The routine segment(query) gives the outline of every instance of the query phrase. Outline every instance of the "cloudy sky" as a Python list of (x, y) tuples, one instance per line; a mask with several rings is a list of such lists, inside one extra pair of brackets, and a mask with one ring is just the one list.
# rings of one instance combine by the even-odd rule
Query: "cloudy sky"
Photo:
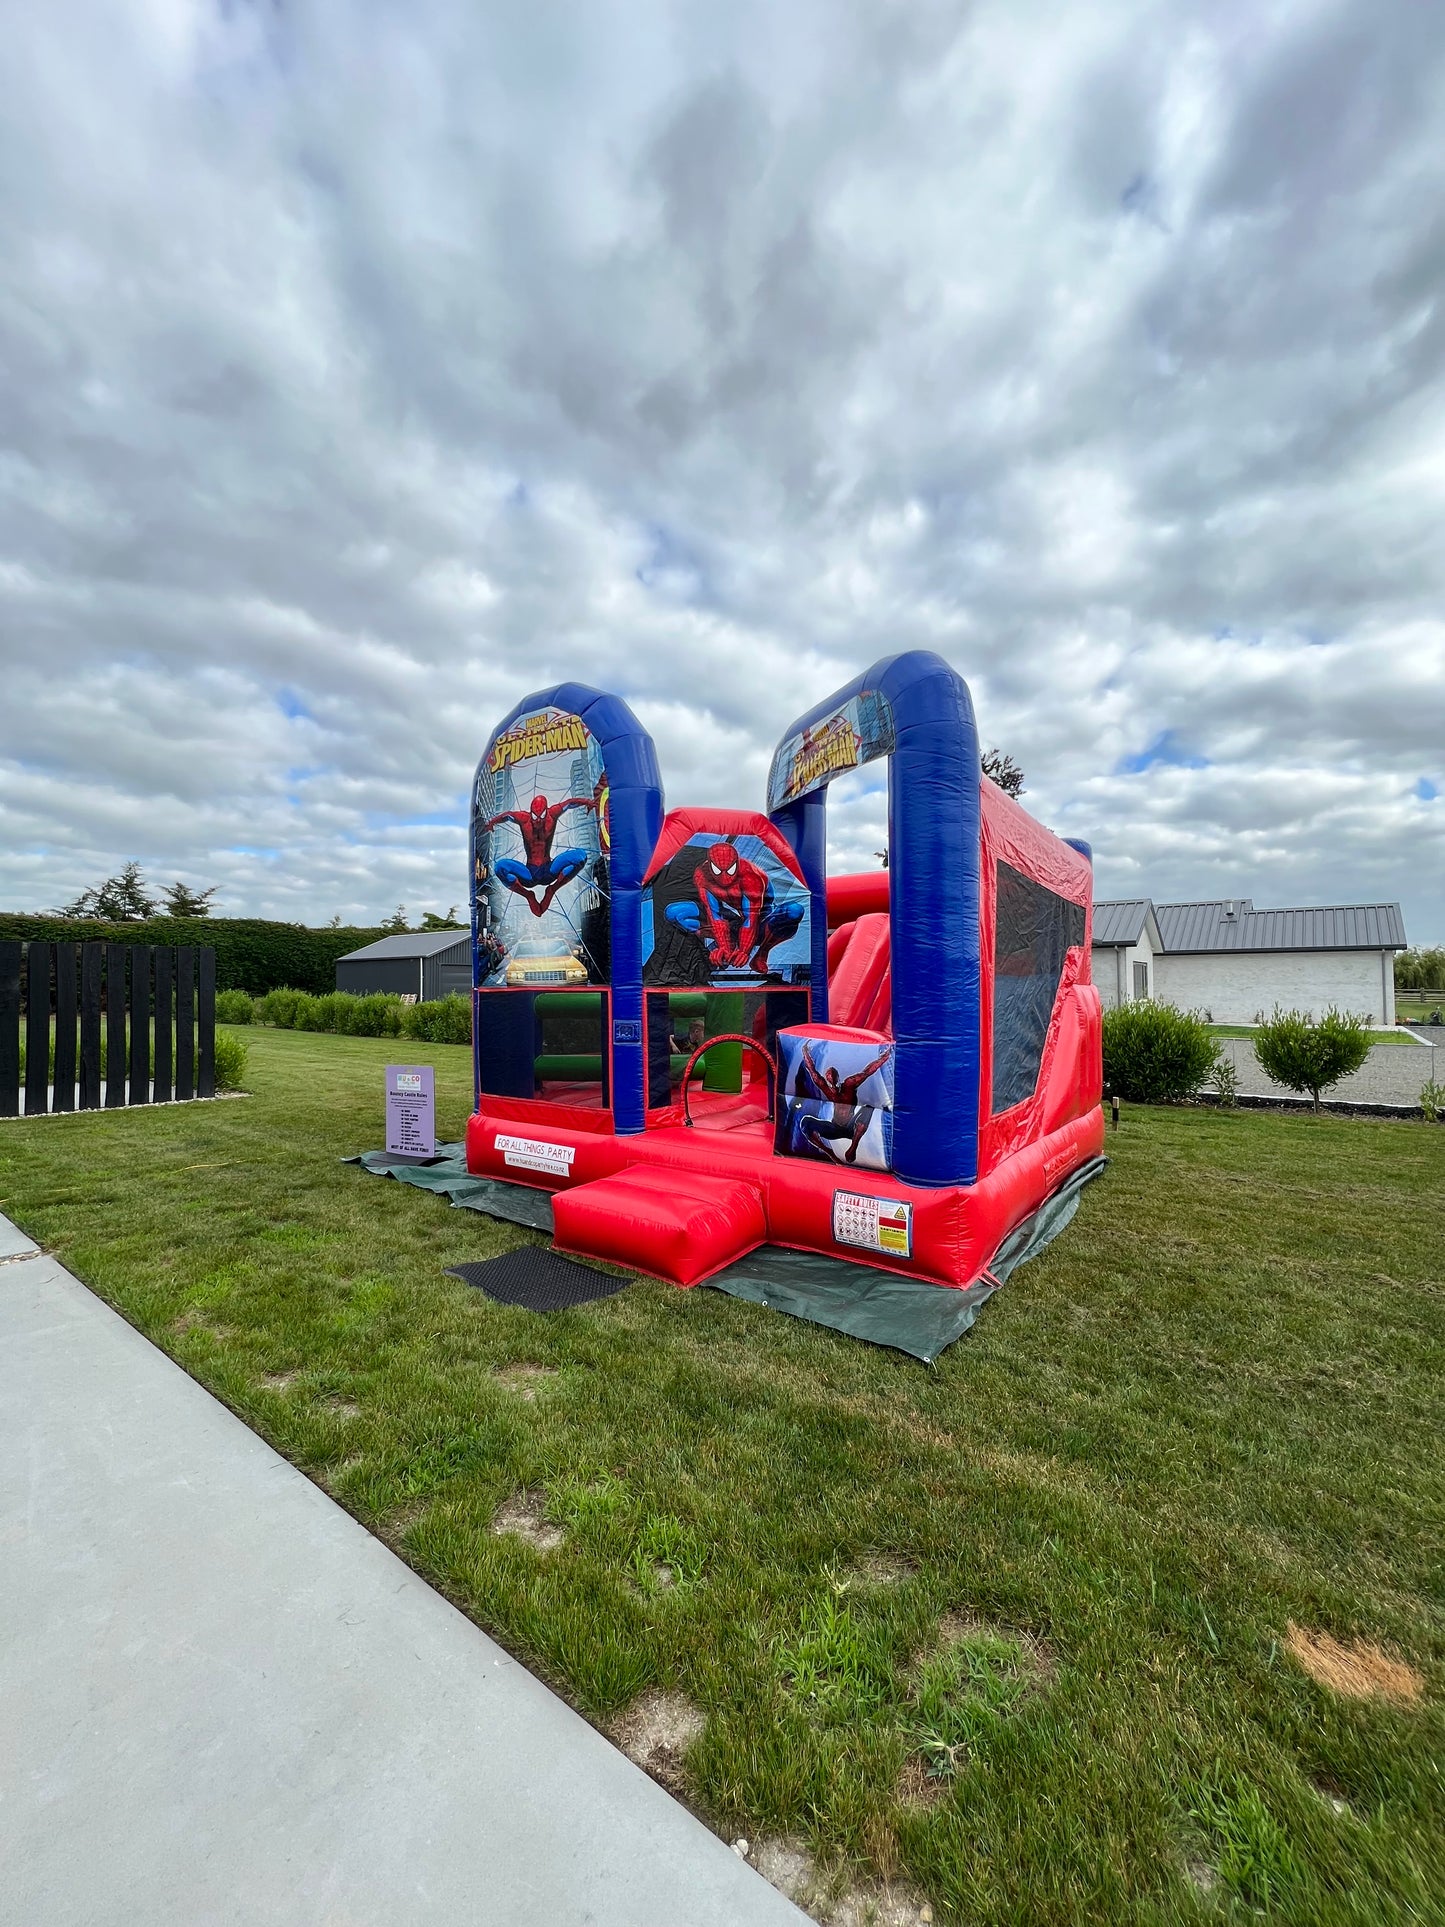
[[(1036, 814), (1095, 845), (1100, 895), (1250, 895), (1259, 903), (1401, 898), (1412, 938), (1445, 939), (1445, 14), (1420, 0), (1149, 0), (730, 0), (527, 0), (56, 0), (7, 9), (0, 103), (0, 906), (53, 905), (133, 855), (156, 877), (219, 885), (223, 909), (320, 921), (455, 904), (465, 891), (464, 806), (471, 769), (495, 719), (524, 693), (570, 676), (624, 693), (657, 739), (669, 800), (759, 807), (769, 751), (791, 718), (883, 653), (930, 646), (969, 679), (984, 737), (1021, 761)], [(881, 798), (835, 790), (834, 860), (868, 862), (881, 840)]]

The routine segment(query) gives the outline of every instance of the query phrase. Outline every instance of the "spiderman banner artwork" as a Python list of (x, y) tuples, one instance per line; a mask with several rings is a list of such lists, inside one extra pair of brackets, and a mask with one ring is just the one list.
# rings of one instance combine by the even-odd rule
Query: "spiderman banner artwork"
[(776, 1148), (781, 1154), (809, 1157), (850, 1167), (886, 1171), (892, 1167), (893, 1045), (881, 1039), (847, 1040), (782, 1030), (779, 1034), (779, 1101), (777, 1107)]
[(746, 987), (766, 984), (807, 985), (810, 973), (810, 905), (805, 887), (758, 835), (729, 836), (702, 830), (679, 849), (643, 890), (642, 939), (645, 984), (660, 987)]
[(550, 707), (521, 716), (493, 744), (478, 775), (473, 805), (474, 919), (478, 983), (487, 987), (532, 988), (608, 982), (608, 785), (600, 747), (579, 717)]
[(834, 711), (783, 742), (773, 757), (768, 783), (768, 808), (770, 812), (829, 783), (834, 778), (893, 751), (895, 738), (891, 708), (880, 692), (864, 688)]

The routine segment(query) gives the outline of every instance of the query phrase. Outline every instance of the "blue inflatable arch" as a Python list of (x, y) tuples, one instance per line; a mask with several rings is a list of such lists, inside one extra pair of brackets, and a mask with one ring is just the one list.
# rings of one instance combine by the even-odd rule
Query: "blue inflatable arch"
[[(655, 745), (623, 699), (582, 684), (567, 682), (528, 695), (500, 722), (488, 740), (474, 777), (469, 809), (469, 849), (474, 996), (482, 986), (475, 883), (478, 785), (498, 740), (526, 714), (549, 707), (579, 717), (600, 747), (610, 789), (610, 978), (612, 1037), (603, 1046), (611, 1049), (611, 1099), (615, 1128), (621, 1134), (644, 1130), (646, 1100), (641, 941), (641, 882), (663, 822), (663, 793)], [(508, 1024), (504, 1002), (488, 1023), (490, 1063), (524, 1095), (532, 1095), (533, 1036), (529, 998), (515, 1000), (516, 1021)], [(481, 1025), (474, 1022), (474, 1082), (480, 1109), (482, 1089)]]
[(814, 899), (812, 975), (814, 1021), (827, 1020), (826, 790), (832, 778), (879, 756), (888, 757), (888, 798), (892, 1015), (895, 1049), (894, 1169), (902, 1180), (922, 1187), (974, 1182), (978, 1174), (980, 1066), (980, 756), (971, 696), (962, 678), (934, 652), (912, 651), (882, 660), (796, 721), (778, 746), (769, 776), (768, 811), (793, 848)]

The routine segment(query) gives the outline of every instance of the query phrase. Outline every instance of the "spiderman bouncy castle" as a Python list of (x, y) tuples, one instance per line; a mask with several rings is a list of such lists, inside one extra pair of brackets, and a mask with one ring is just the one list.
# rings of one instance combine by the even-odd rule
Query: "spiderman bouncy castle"
[[(912, 651), (880, 662), (790, 727), (772, 760), (765, 812), (665, 808), (654, 744), (621, 699), (572, 683), (531, 695), (498, 726), (479, 765), (472, 800), (475, 1108), (466, 1137), (470, 1172), (550, 1190), (558, 1247), (691, 1286), (764, 1244), (829, 1255), (958, 1288), (981, 1278), (1002, 1241), (1102, 1150), (1100, 1002), (1089, 981), (1091, 870), (1086, 849), (1059, 840), (982, 775), (971, 699), (964, 681), (937, 655)], [(890, 868), (869, 875), (825, 877), (827, 784), (875, 758), (887, 758)]]

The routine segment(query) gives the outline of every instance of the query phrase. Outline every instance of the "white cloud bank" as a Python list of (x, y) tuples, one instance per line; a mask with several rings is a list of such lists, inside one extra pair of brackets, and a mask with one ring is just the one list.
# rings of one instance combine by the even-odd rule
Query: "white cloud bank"
[[(491, 723), (524, 692), (570, 676), (624, 693), (657, 737), (670, 800), (759, 805), (769, 751), (792, 716), (884, 652), (936, 647), (970, 679), (985, 736), (1019, 758), (1038, 814), (1095, 845), (1100, 894), (1250, 894), (1259, 902), (1400, 897), (1416, 939), (1445, 938), (1445, 19), (1416, 0), (1262, 5), (827, 3), (529, 5), (57, 0), (11, 13), (0, 95), (0, 902), (48, 906), (134, 855), (157, 877), (220, 884), (223, 908), (319, 920), (454, 903), (465, 893), (463, 795)], [(882, 833), (876, 793), (835, 812), (835, 857), (869, 863)]]

